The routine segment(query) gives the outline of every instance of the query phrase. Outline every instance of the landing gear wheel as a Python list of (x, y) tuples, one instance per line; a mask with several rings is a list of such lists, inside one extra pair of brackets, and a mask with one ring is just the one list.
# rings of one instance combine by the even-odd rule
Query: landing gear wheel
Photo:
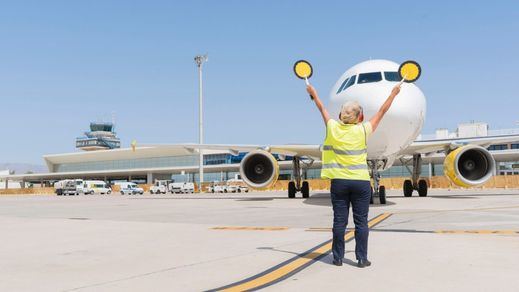
[(288, 188), (288, 197), (291, 198), (295, 198), (296, 190), (295, 186), (295, 182), (291, 181), (290, 183), (289, 181)]
[(405, 198), (406, 197), (411, 197), (413, 192), (413, 186), (411, 180), (405, 180), (403, 186), (403, 190)]
[(373, 187), (369, 188), (371, 189), (370, 202), (370, 204), (374, 204), (373, 195)]
[(428, 188), (426, 180), (422, 179), (418, 181), (418, 192), (420, 197), (426, 197), (427, 195)]
[(302, 197), (305, 198), (309, 198), (309, 183), (307, 181), (303, 181), (301, 189)]
[(379, 189), (379, 194), (380, 204), (386, 204), (386, 195), (385, 186), (380, 186)]

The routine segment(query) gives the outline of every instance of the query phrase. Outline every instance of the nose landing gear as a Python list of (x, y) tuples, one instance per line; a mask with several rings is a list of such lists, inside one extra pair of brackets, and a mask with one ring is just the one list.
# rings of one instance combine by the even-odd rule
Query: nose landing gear
[(377, 198), (380, 204), (386, 204), (386, 191), (385, 186), (380, 186), (380, 174), (378, 171), (378, 169), (383, 167), (386, 161), (382, 160), (368, 160), (368, 166), (371, 178), (373, 179), (373, 183), (372, 194), (370, 202), (372, 204), (374, 204)]

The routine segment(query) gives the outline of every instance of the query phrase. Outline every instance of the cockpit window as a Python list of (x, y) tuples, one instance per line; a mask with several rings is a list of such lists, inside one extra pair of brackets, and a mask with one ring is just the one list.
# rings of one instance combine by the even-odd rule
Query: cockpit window
[(350, 78), (346, 78), (342, 84), (339, 88), (336, 94), (339, 94), (344, 88), (349, 79)]
[(343, 82), (343, 83), (339, 89), (337, 93), (338, 94), (342, 91), (355, 84), (356, 79), (356, 75), (353, 76), (348, 78)]
[(397, 82), (401, 81), (400, 77), (398, 73), (399, 72), (384, 72), (384, 74), (385, 80), (389, 81), (393, 81)]
[(347, 83), (343, 89), (344, 90), (355, 84), (356, 78), (356, 76), (352, 76)]
[(382, 80), (382, 76), (381, 72), (373, 72), (369, 73), (365, 73), (359, 74), (359, 77), (358, 84), (376, 82), (378, 82)]

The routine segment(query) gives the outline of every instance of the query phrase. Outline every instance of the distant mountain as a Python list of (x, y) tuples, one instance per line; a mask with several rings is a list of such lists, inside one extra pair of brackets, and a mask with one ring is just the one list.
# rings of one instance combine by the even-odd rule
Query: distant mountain
[(23, 163), (0, 163), (0, 170), (7, 170), (14, 171), (15, 174), (24, 174), (29, 172), (36, 173), (41, 173), (48, 172), (48, 170), (46, 166)]

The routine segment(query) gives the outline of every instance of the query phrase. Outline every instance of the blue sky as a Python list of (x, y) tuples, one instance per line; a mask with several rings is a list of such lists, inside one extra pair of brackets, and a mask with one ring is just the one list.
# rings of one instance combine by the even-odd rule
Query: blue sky
[(293, 61), (303, 58), (311, 61), (316, 71), (312, 81), (324, 97), (344, 71), (356, 63), (372, 58), (383, 58), (399, 62), (409, 59), (418, 60), (424, 71), (418, 83), (428, 98), (428, 110), (424, 133), (431, 133), (438, 127), (454, 129), (458, 123), (472, 120), (489, 122), (492, 128), (512, 128), (519, 119), (519, 86), (517, 69), (519, 65), (519, 4), (509, 1), (490, 2), (418, 1), (227, 1), (106, 1), (5, 1), (0, 10), (0, 87), (2, 138), (0, 145), (0, 162), (42, 163), (42, 154), (74, 151), (74, 139), (87, 129), (90, 121), (100, 119), (109, 120), (113, 111), (116, 115), (117, 131), (125, 147), (135, 138), (140, 144), (196, 142), (198, 138), (197, 70), (192, 58), (199, 53), (208, 53), (210, 59), (205, 68), (205, 139), (207, 143), (270, 144), (287, 143), (321, 143), (323, 127), (320, 117), (304, 90), (304, 84), (292, 75)]

